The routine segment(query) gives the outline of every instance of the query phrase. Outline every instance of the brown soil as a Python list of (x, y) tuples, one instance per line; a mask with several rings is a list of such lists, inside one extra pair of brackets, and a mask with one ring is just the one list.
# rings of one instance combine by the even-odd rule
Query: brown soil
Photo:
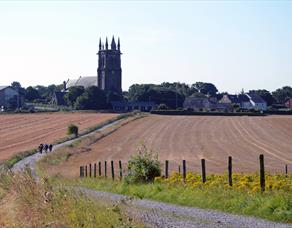
[(59, 139), (66, 137), (67, 127), (71, 122), (79, 127), (79, 132), (81, 132), (87, 128), (91, 127), (116, 116), (116, 114), (87, 113), (46, 113), (44, 114), (22, 114), (4, 115), (0, 115), (0, 161), (8, 159), (14, 154), (35, 148), (41, 143), (52, 143)]
[(187, 160), (187, 170), (200, 171), (200, 159), (205, 158), (206, 162), (207, 172), (211, 172), (222, 173), (227, 171), (227, 164), (228, 156), (233, 156), (234, 171), (239, 172), (253, 172), (258, 170), (259, 164), (258, 158), (261, 153), (265, 155), (265, 165), (267, 170), (271, 172), (283, 172), (285, 164), (292, 166), (292, 116), (242, 117), (197, 116), (166, 116), (152, 115), (148, 117), (134, 121), (119, 129), (110, 135), (100, 140), (96, 143), (90, 146), (90, 152), (69, 159), (68, 166), (76, 168), (75, 176), (78, 174), (79, 166), (98, 161), (113, 160), (117, 163), (118, 160), (127, 161), (131, 155), (136, 152), (140, 144), (143, 143), (150, 149), (158, 154), (161, 161), (168, 159), (172, 170), (177, 170), (179, 165), (183, 159)]

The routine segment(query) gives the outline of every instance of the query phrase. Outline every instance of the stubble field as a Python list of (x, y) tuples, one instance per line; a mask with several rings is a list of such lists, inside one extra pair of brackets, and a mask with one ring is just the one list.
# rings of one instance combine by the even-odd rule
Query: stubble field
[(22, 114), (4, 115), (0, 115), (0, 161), (5, 160), (18, 153), (36, 148), (41, 143), (52, 143), (66, 136), (67, 130), (67, 126), (71, 123), (76, 124), (79, 128), (80, 132), (90, 127), (92, 127), (116, 116), (116, 114), (87, 113), (86, 113), (46, 113), (42, 114)]
[(117, 161), (120, 160), (127, 161), (142, 143), (158, 155), (162, 163), (165, 159), (169, 160), (171, 170), (178, 170), (178, 166), (183, 159), (187, 160), (187, 169), (193, 171), (200, 171), (200, 159), (205, 158), (207, 170), (209, 172), (221, 173), (226, 172), (228, 155), (233, 157), (234, 171), (239, 172), (253, 172), (258, 170), (259, 164), (258, 158), (261, 153), (265, 155), (265, 163), (266, 169), (270, 172), (284, 172), (284, 167), (287, 163), (291, 168), (292, 162), (292, 116), (284, 116), (250, 117), (245, 116), (241, 117), (201, 116), (165, 116), (153, 115), (134, 121), (124, 126), (108, 136), (103, 138), (96, 143), (90, 146), (90, 152), (74, 157), (68, 161), (68, 168), (76, 167), (75, 175), (78, 175), (78, 166), (98, 161), (111, 160)]

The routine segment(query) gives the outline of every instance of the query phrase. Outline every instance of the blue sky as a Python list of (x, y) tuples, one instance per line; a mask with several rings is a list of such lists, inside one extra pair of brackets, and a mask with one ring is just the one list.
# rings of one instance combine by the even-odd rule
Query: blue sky
[(220, 91), (240, 92), (242, 88), (246, 90), (258, 88), (265, 88), (269, 90), (274, 90), (285, 85), (292, 85), (292, 2), (286, 1), (193, 1), (162, 1), (158, 2), (152, 1), (110, 1), (105, 2), (97, 1), (0, 1), (0, 85), (9, 84), (13, 81), (18, 81), (25, 86), (41, 84), (61, 84), (63, 80), (87, 75), (92, 76), (96, 75), (98, 43), (99, 37), (111, 39), (112, 35), (121, 39), (123, 79), (123, 89), (126, 90), (131, 84), (138, 83), (184, 82), (190, 84), (198, 81), (213, 82)]

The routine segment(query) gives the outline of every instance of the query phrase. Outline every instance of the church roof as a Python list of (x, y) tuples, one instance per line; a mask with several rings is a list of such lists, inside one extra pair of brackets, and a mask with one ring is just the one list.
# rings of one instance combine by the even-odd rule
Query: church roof
[(0, 86), (0, 91), (7, 88), (7, 87), (11, 87), (9, 86)]
[(97, 86), (97, 76), (87, 76), (85, 77), (81, 77), (78, 79), (69, 79), (67, 83), (66, 84), (66, 88), (69, 88), (75, 86), (84, 86), (82, 87), (87, 88), (91, 86)]

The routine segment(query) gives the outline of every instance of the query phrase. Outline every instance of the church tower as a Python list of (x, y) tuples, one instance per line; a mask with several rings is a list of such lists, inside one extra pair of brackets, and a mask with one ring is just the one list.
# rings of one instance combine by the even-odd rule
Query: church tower
[(118, 41), (117, 46), (113, 35), (110, 47), (110, 49), (109, 50), (108, 39), (106, 38), (105, 46), (102, 42), (100, 38), (99, 43), (99, 52), (97, 53), (98, 57), (97, 79), (98, 85), (99, 88), (107, 92), (111, 91), (120, 94), (122, 93), (122, 89), (121, 82), (122, 78), (121, 59), (120, 45), (120, 41), (118, 38)]

